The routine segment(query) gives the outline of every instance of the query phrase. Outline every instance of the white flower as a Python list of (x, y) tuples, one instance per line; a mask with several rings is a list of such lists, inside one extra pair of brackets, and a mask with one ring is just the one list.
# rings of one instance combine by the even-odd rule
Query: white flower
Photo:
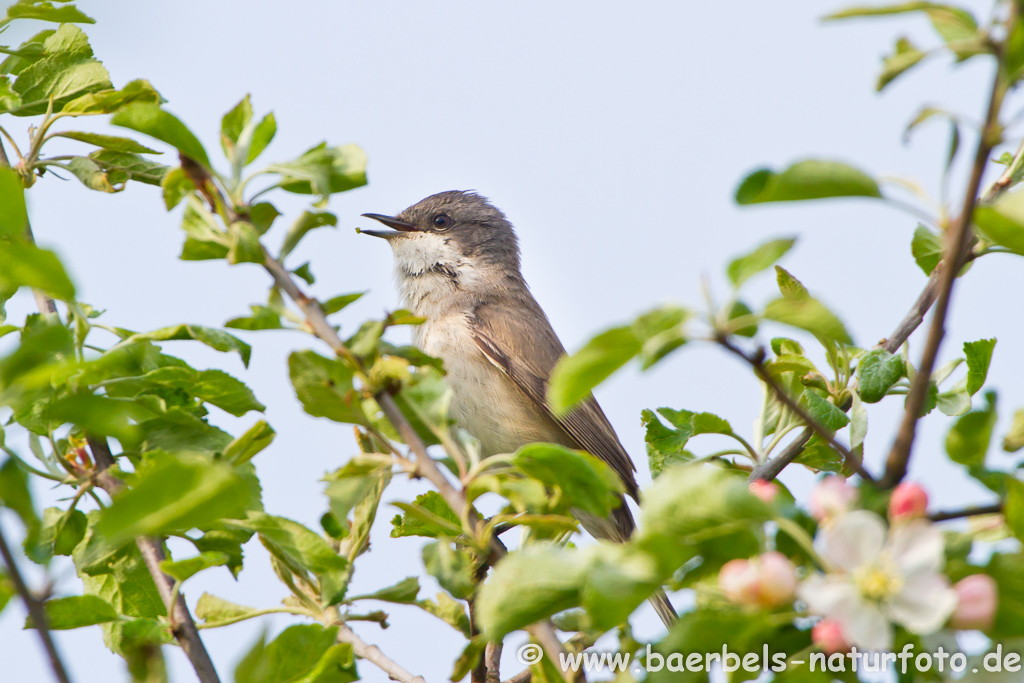
[(820, 531), (817, 543), (820, 554), (830, 568), (830, 573), (812, 575), (800, 584), (797, 595), (807, 604), (809, 612), (839, 621), (851, 645), (872, 650), (891, 649), (893, 641), (893, 622), (916, 634), (931, 633), (941, 628), (956, 607), (958, 596), (940, 570), (944, 562), (944, 541), (940, 531), (924, 520), (912, 521), (892, 528), (887, 537), (885, 524), (879, 516), (871, 512), (860, 510), (841, 515)]

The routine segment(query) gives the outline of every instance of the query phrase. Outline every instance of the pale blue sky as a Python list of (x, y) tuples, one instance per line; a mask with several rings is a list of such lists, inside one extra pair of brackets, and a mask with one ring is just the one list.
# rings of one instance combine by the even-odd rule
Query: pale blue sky
[[(82, 2), (99, 23), (86, 29), (116, 83), (147, 77), (214, 154), (221, 115), (248, 91), (258, 112), (274, 109), (280, 132), (263, 159), (284, 161), (320, 141), (361, 144), (369, 156), (369, 186), (334, 198), (340, 229), (316, 231), (297, 249), (295, 264), (312, 258), (319, 297), (366, 289), (371, 292), (340, 317), (346, 330), (396, 304), (387, 246), (353, 233), (364, 212), (395, 212), (437, 190), (476, 189), (505, 211), (520, 233), (525, 275), (567, 347), (578, 348), (591, 334), (664, 301), (700, 305), (699, 280), (705, 274), (721, 296), (727, 259), (773, 236), (801, 236), (783, 264), (840, 314), (858, 342), (867, 346), (887, 335), (926, 281), (909, 254), (915, 219), (878, 203), (856, 200), (738, 209), (730, 199), (738, 180), (751, 168), (814, 155), (848, 160), (875, 174), (915, 176), (934, 194), (946, 149), (947, 127), (930, 123), (905, 147), (899, 137), (921, 103), (942, 104), (977, 120), (991, 69), (982, 62), (951, 69), (949, 57), (935, 58), (879, 96), (872, 90), (882, 55), (902, 33), (927, 46), (936, 41), (923, 17), (823, 25), (817, 19), (839, 3), (560, 2), (481, 3), (225, 2), (124, 3)], [(46, 179), (29, 193), (37, 240), (62, 254), (84, 300), (106, 310), (105, 323), (143, 330), (185, 321), (217, 326), (264, 299), (268, 280), (258, 267), (179, 261), (179, 214), (166, 215), (156, 189), (137, 185), (116, 198), (89, 192), (75, 183)], [(316, 526), (326, 507), (318, 477), (340, 465), (353, 451), (349, 428), (302, 414), (286, 377), (286, 354), (317, 343), (290, 332), (245, 334), (254, 347), (252, 366), (178, 342), (168, 347), (201, 367), (223, 367), (252, 385), (280, 436), (257, 460), (267, 511)], [(627, 368), (596, 393), (648, 483), (639, 410), (663, 406), (714, 411), (748, 435), (761, 397), (747, 369), (713, 349), (692, 344), (647, 375)], [(1013, 301), (1024, 286), (1019, 260), (998, 255), (984, 258), (958, 285), (942, 358), (952, 357), (965, 340), (998, 336), (992, 370), (1000, 396), (1000, 437), (1012, 410), (1024, 404), (1022, 361), (1014, 356), (1023, 332)], [(446, 680), (462, 639), (447, 626), (414, 610), (394, 608), (391, 629), (357, 624), (358, 632), (431, 682)], [(951, 420), (936, 412), (924, 420), (910, 475), (930, 488), (938, 508), (988, 499), (943, 459), (941, 443)], [(285, 595), (258, 543), (252, 542), (239, 582), (217, 569), (190, 581), (185, 593), (192, 604), (204, 590), (243, 604), (271, 607)], [(373, 552), (358, 563), (353, 591), (363, 592), (421, 572), (417, 539), (389, 539), (387, 505), (373, 536)], [(21, 630), (23, 611), (12, 603), (0, 616), (4, 681), (44, 680), (48, 676), (35, 633)], [(99, 627), (58, 633), (57, 642), (79, 682), (123, 680), (125, 667), (103, 646)], [(275, 634), (289, 620), (268, 618), (203, 634), (225, 681), (265, 624)], [(900, 401), (870, 408), (867, 462), (876, 471), (894, 432)], [(749, 284), (747, 300), (759, 305), (773, 296), (774, 282), (765, 274)], [(58, 590), (69, 595), (80, 589), (69, 563), (57, 562)], [(183, 656), (168, 647), (174, 681), (195, 680)], [(424, 487), (397, 481), (384, 500), (407, 500)], [(640, 635), (656, 635), (659, 624), (648, 608), (637, 622)], [(813, 478), (795, 466), (782, 479), (803, 491)], [(216, 414), (215, 421), (232, 430), (255, 421)], [(15, 320), (29, 310), (32, 300), (23, 296), (8, 307)], [(365, 662), (359, 669), (368, 682), (387, 678)], [(293, 215), (305, 205), (297, 200), (274, 201)], [(1011, 459), (994, 448), (991, 462), (1005, 467)], [(5, 43), (28, 33), (18, 28), (4, 35)], [(506, 656), (505, 676), (519, 668)], [(916, 361), (922, 335), (911, 340)], [(959, 167), (952, 187), (963, 186)]]

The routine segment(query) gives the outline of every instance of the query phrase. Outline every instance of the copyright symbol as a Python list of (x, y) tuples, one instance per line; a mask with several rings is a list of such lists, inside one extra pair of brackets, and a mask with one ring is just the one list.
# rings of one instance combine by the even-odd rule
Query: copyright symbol
[(517, 657), (520, 663), (528, 665), (533, 665), (540, 661), (543, 656), (543, 651), (540, 645), (528, 643), (519, 648), (517, 652)]

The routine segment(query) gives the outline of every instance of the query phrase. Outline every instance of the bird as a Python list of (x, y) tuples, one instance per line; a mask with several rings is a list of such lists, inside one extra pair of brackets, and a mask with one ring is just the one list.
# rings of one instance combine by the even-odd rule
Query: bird
[[(413, 332), (413, 343), (426, 354), (442, 359), (452, 394), (450, 413), (456, 422), (479, 440), (483, 456), (512, 452), (529, 443), (548, 442), (588, 452), (604, 461), (617, 473), (627, 496), (639, 500), (634, 464), (599, 404), (591, 394), (566, 415), (555, 414), (546, 400), (548, 382), (555, 364), (567, 353), (544, 312), (532, 294), (522, 274), (518, 239), (512, 224), (488, 199), (472, 191), (447, 191), (429, 196), (394, 216), (374, 213), (361, 214), (392, 229), (358, 231), (388, 241), (393, 253), (397, 290), (403, 306), (424, 321)], [(608, 520), (574, 510), (583, 527), (594, 537), (619, 542), (627, 541), (636, 525), (622, 495)], [(676, 620), (676, 614), (663, 589), (649, 598), (659, 616), (668, 627)]]

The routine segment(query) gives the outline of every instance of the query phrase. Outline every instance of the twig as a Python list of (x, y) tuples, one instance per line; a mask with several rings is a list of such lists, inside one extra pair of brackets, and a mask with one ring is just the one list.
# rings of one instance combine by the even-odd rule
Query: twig
[[(173, 635), (190, 661), (201, 683), (219, 683), (220, 679), (182, 595), (175, 592), (173, 579), (161, 570), (160, 563), (166, 559), (161, 540), (147, 537), (137, 537), (135, 541), (163, 601), (172, 625)], [(106, 440), (88, 437), (88, 442), (97, 466), (94, 476), (96, 484), (112, 496), (124, 488), (124, 483), (105, 470), (115, 463)]]
[[(984, 126), (981, 131), (965, 196), (962, 210), (951, 230), (947, 235), (943, 258), (945, 266), (941, 273), (936, 307), (923, 353), (906, 402), (905, 414), (895, 441), (888, 455), (881, 485), (886, 488), (894, 487), (905, 476), (916, 433), (916, 426), (927, 396), (929, 380), (945, 333), (945, 325), (955, 279), (963, 261), (963, 255), (973, 240), (971, 225), (983, 174), (991, 151), (999, 136), (999, 114), (1007, 87), (1002, 68), (1002, 46), (997, 52), (997, 65)], [(1007, 31), (1009, 36), (1017, 19), (1015, 3), (1011, 3), (1007, 23)]]
[(761, 480), (770, 481), (774, 479), (801, 454), (804, 448), (814, 434), (810, 428), (805, 428), (779, 455), (754, 467), (747, 481)]
[(530, 683), (532, 676), (531, 668), (527, 667), (502, 683)]
[(351, 644), (356, 655), (371, 662), (387, 674), (392, 679), (404, 683), (427, 683), (422, 676), (415, 675), (408, 671), (385, 655), (378, 646), (366, 643), (350, 628), (342, 623), (339, 627), (337, 640)]
[(1002, 513), (1003, 507), (1001, 503), (997, 503), (991, 505), (970, 507), (959, 510), (945, 511), (936, 512), (928, 515), (928, 519), (934, 522), (938, 522), (952, 520), (969, 517)]
[(833, 433), (816, 420), (792, 397), (778, 383), (764, 367), (764, 349), (759, 349), (755, 356), (750, 356), (730, 342), (723, 336), (719, 336), (715, 339), (719, 345), (750, 364), (758, 377), (774, 392), (781, 402), (802, 420), (812, 432), (816, 434), (841, 455), (845, 463), (853, 469), (864, 479), (869, 482), (874, 482), (874, 478), (863, 468), (858, 457), (847, 448), (836, 440)]
[(500, 683), (500, 663), (503, 646), (502, 642), (494, 643), (489, 642), (486, 646), (483, 658), (483, 662), (485, 670), (485, 683)]
[(56, 680), (62, 683), (69, 683), (70, 679), (52, 637), (42, 602), (31, 592), (25, 583), (1, 529), (0, 531), (0, 552), (7, 567), (9, 576), (17, 592), (25, 605), (46, 652)]

